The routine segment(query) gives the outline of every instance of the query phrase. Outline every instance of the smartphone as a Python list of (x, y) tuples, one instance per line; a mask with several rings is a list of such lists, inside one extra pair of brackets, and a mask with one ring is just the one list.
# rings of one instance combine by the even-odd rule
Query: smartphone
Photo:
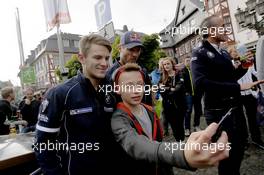
[(218, 123), (218, 127), (215, 134), (212, 136), (211, 140), (214, 144), (215, 141), (216, 143), (217, 141), (221, 135), (223, 130), (223, 124), (226, 119), (231, 116), (231, 113), (233, 109), (236, 109), (234, 108), (230, 108), (228, 111), (222, 118)]

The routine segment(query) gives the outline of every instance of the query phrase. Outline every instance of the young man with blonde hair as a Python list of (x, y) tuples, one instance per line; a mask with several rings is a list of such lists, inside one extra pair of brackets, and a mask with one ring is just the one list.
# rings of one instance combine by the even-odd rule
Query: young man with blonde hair
[[(76, 76), (53, 88), (46, 93), (40, 108), (39, 119), (36, 128), (37, 132), (36, 141), (34, 149), (36, 153), (38, 162), (44, 174), (70, 174), (74, 175), (91, 174), (117, 174), (118, 154), (115, 150), (118, 146), (115, 142), (111, 132), (110, 120), (115, 102), (112, 96), (99, 91), (101, 85), (104, 85), (104, 79), (109, 63), (111, 49), (111, 45), (109, 41), (100, 35), (93, 34), (83, 37), (80, 41), (80, 45), (79, 60), (82, 65), (82, 73), (80, 70)], [(58, 146), (54, 149), (47, 149), (48, 145)]]

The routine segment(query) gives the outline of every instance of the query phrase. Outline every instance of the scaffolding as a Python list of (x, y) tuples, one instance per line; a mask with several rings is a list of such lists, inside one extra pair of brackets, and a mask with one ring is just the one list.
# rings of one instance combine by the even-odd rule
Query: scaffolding
[(50, 86), (52, 87), (56, 85), (57, 84), (57, 80), (55, 72), (56, 68), (55, 64), (54, 63), (54, 58), (52, 54), (47, 54), (48, 66), (48, 71), (47, 69), (49, 80)]

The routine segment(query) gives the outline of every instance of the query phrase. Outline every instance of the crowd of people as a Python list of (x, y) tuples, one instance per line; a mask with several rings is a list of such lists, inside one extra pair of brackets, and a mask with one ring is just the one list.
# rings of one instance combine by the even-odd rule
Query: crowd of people
[[(38, 118), (38, 115), (39, 107), (41, 103), (44, 92), (42, 92), (34, 93), (34, 89), (30, 88), (25, 89), (24, 94), (24, 96), (20, 101), (16, 99), (15, 93), (13, 88), (8, 86), (1, 89), (1, 93), (2, 99), (0, 99), (0, 135), (4, 135), (9, 134), (10, 130), (10, 125), (14, 125), (18, 133), (24, 133), (31, 132), (35, 131), (35, 126), (37, 122)], [(15, 103), (15, 101), (18, 101), (18, 104)], [(18, 121), (22, 121), (23, 122), (18, 122)]]
[[(113, 65), (109, 68), (111, 48), (110, 42), (100, 35), (92, 34), (81, 37), (78, 58), (82, 66), (76, 76), (59, 85), (48, 90), (43, 97), (33, 97), (34, 91), (30, 88), (25, 91), (25, 97), (19, 105), (18, 109), (22, 119), (28, 121), (22, 132), (36, 131), (34, 149), (38, 163), (43, 173), (48, 175), (61, 174), (125, 174), (135, 175), (160, 174), (173, 174), (172, 167), (178, 167), (193, 171), (199, 168), (218, 166), (218, 174), (223, 175), (229, 174), (239, 175), (245, 149), (249, 142), (246, 121), (246, 116), (252, 141), (263, 150), (264, 146), (259, 129), (256, 123), (256, 112), (257, 104), (252, 88), (264, 82), (264, 80), (253, 81), (252, 76), (256, 73), (253, 66), (249, 68), (244, 66), (239, 60), (239, 55), (234, 48), (227, 51), (219, 47), (221, 43), (226, 41), (226, 35), (209, 29), (199, 46), (193, 49), (192, 54), (184, 59), (183, 67), (176, 64), (175, 59), (170, 57), (160, 58), (156, 69), (149, 74), (144, 66), (139, 63), (139, 58), (144, 48), (140, 36), (137, 32), (129, 31), (122, 35), (119, 47), (120, 57), (116, 58)], [(3, 123), (18, 112), (12, 109), (10, 103), (14, 98), (14, 90), (8, 87), (1, 90), (3, 98), (0, 102), (1, 121), (0, 134), (9, 134), (9, 128)], [(224, 20), (214, 15), (205, 19), (202, 23), (201, 28), (214, 28), (223, 27)], [(158, 85), (155, 92), (147, 94), (142, 89), (147, 85)], [(219, 137), (212, 139), (218, 131), (219, 123), (227, 112), (231, 114), (221, 124), (221, 129)], [(163, 137), (169, 135), (169, 125), (176, 142), (169, 142), (163, 141)], [(200, 127), (200, 118), (203, 114), (208, 125), (203, 131)], [(160, 116), (157, 115), (155, 110), (157, 101), (161, 101), (162, 109)], [(115, 92), (105, 92), (102, 87), (108, 85), (114, 86)], [(246, 55), (246, 61), (252, 61), (254, 56), (249, 50)], [(194, 111), (193, 130), (191, 126), (191, 122), (193, 107)], [(199, 147), (192, 147), (192, 145), (207, 145), (207, 149)], [(48, 149), (52, 143), (54, 149)], [(204, 110), (202, 110), (202, 98), (203, 100)], [(80, 152), (79, 148), (86, 149)], [(245, 114), (242, 107), (246, 109)]]

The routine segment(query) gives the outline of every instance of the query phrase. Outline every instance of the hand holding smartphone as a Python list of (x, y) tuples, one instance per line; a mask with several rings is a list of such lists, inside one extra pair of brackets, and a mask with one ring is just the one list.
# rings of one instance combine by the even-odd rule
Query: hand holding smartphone
[(217, 142), (217, 141), (221, 135), (223, 130), (223, 124), (226, 119), (231, 116), (231, 113), (233, 109), (236, 109), (234, 108), (230, 108), (228, 111), (222, 118), (218, 123), (218, 127), (215, 133), (212, 137), (211, 140), (213, 143)]

